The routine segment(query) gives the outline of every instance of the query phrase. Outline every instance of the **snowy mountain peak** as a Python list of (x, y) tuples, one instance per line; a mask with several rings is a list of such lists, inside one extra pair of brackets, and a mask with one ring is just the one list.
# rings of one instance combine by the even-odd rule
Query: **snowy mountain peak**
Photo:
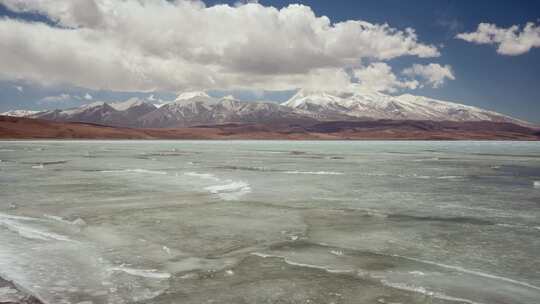
[(99, 102), (94, 102), (87, 104), (85, 104), (79, 107), (66, 109), (65, 110), (61, 110), (62, 113), (66, 115), (74, 115), (82, 113), (91, 109), (98, 108), (105, 108), (107, 104), (104, 102), (97, 101)]
[(298, 108), (308, 104), (315, 105), (321, 105), (319, 106), (327, 105), (332, 103), (339, 102), (339, 98), (338, 94), (330, 92), (325, 91), (321, 91), (309, 90), (301, 89), (292, 97), (281, 105), (294, 108)]
[(11, 110), (6, 112), (0, 113), (0, 115), (15, 117), (24, 117), (29, 116), (34, 114), (39, 113), (39, 111), (25, 110)]
[(127, 100), (122, 102), (115, 102), (110, 104), (113, 108), (119, 111), (124, 111), (133, 107), (135, 107), (140, 106), (145, 104), (144, 101), (141, 100), (137, 98), (131, 98)]
[(526, 122), (495, 112), (457, 103), (438, 100), (426, 97), (409, 94), (398, 96), (387, 95), (379, 92), (356, 91), (350, 92), (332, 92), (301, 90), (282, 105), (290, 107), (313, 117), (348, 117), (352, 119), (380, 119), (413, 120), (452, 121), (479, 121), (510, 122), (522, 125), (529, 125)]
[(221, 98), (223, 100), (236, 100), (236, 98), (232, 95), (228, 95)]
[(203, 99), (209, 99), (211, 98), (206, 92), (202, 91), (187, 91), (189, 92), (184, 92), (178, 95), (175, 101), (177, 102), (186, 101), (184, 100)]
[(205, 125), (234, 122), (266, 123), (271, 122), (288, 123), (322, 121), (396, 120), (472, 122), (473, 121), (502, 122), (512, 123), (527, 127), (538, 127), (526, 122), (495, 112), (461, 104), (408, 94), (393, 96), (377, 92), (359, 90), (349, 91), (333, 91), (299, 90), (295, 95), (281, 105), (273, 103), (240, 101), (231, 96), (226, 96), (220, 99), (214, 98), (203, 92), (186, 92), (179, 95), (175, 102), (165, 104), (159, 107), (135, 98), (111, 104), (96, 102), (76, 108), (35, 113), (22, 111), (11, 111), (3, 115), (12, 115), (27, 116), (58, 121), (76, 121), (118, 126), (139, 127), (167, 127)]
[(98, 107), (102, 107), (106, 105), (106, 103), (101, 101), (97, 101), (87, 104), (83, 105), (78, 109), (88, 109)]
[(216, 105), (228, 111), (235, 112), (240, 110), (246, 103), (241, 102), (233, 97), (232, 95), (222, 97)]

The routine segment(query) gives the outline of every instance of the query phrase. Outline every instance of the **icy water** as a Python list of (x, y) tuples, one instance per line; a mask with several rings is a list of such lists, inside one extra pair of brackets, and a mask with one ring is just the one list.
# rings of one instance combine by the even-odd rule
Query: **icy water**
[(540, 142), (415, 142), (181, 141), (36, 141), (32, 142), (0, 142), (0, 276), (11, 279), (47, 303), (369, 303), (540, 303)]

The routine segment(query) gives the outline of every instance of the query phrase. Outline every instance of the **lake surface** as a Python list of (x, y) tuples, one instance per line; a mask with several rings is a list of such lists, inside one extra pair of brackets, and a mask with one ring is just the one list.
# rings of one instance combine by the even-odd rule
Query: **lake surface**
[(409, 142), (361, 141), (357, 142), (245, 141), (30, 141), (26, 142), (0, 142), (0, 276), (13, 280), (48, 303), (421, 303), (540, 303), (540, 142)]

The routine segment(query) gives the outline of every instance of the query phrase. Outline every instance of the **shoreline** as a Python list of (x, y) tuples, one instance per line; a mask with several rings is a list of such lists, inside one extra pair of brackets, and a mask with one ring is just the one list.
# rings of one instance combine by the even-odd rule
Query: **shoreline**
[(25, 291), (13, 282), (0, 277), (0, 303), (19, 304), (45, 304), (34, 296)]

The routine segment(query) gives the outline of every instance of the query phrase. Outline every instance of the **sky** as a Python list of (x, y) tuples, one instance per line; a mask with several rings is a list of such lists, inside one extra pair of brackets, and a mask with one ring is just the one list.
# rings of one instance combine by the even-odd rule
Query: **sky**
[(540, 1), (421, 1), (374, 0), (370, 1), (321, 0), (317, 1), (198, 1), (134, 0), (120, 1), (98, 0), (0, 0), (0, 112), (15, 109), (36, 110), (71, 107), (96, 101), (121, 101), (135, 96), (154, 103), (172, 101), (180, 91), (204, 90), (217, 97), (231, 94), (242, 100), (284, 101), (299, 89), (339, 91), (375, 91), (392, 95), (410, 93), (489, 109), (540, 124)]

